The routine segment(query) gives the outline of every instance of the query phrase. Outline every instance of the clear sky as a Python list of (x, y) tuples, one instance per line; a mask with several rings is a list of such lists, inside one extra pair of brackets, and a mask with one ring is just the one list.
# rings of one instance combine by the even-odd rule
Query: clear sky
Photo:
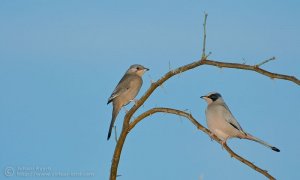
[[(207, 50), (212, 52), (211, 59), (230, 62), (244, 63), (254, 65), (275, 55), (277, 60), (264, 65), (263, 68), (278, 73), (293, 75), (300, 78), (299, 50), (300, 46), (300, 2), (295, 0), (263, 1), (256, 0), (248, 1), (231, 0), (227, 1), (197, 0), (185, 1), (172, 0), (132, 1), (34, 0), (1, 0), (0, 5), (0, 134), (1, 141), (0, 156), (0, 179), (39, 179), (108, 179), (115, 141), (106, 139), (111, 116), (112, 106), (106, 104), (109, 96), (124, 73), (131, 64), (139, 63), (151, 69), (144, 77), (144, 84), (137, 98), (141, 96), (150, 85), (150, 80), (156, 80), (169, 70), (169, 65), (173, 68), (198, 60), (201, 55), (203, 13), (208, 12), (207, 33)], [(296, 170), (300, 163), (300, 145), (298, 129), (300, 125), (300, 87), (291, 82), (280, 80), (272, 80), (257, 73), (231, 69), (220, 69), (213, 67), (203, 66), (175, 77), (166, 82), (162, 88), (158, 88), (135, 116), (153, 107), (161, 106), (190, 111), (202, 125), (206, 125), (204, 112), (207, 104), (198, 97), (212, 91), (217, 91), (221, 93), (233, 113), (245, 130), (279, 148), (282, 152), (276, 153), (254, 142), (236, 139), (229, 140), (228, 144), (236, 152), (266, 170), (279, 179), (300, 179), (300, 175)], [(229, 157), (228, 153), (205, 134), (197, 130), (188, 120), (172, 115), (158, 114), (145, 119), (129, 134), (124, 147), (119, 168), (120, 180), (189, 180), (242, 179), (249, 180), (265, 178), (260, 174), (238, 161)], [(117, 129), (120, 130), (125, 112), (121, 111), (117, 120)], [(40, 172), (53, 173), (50, 177), (37, 177)]]

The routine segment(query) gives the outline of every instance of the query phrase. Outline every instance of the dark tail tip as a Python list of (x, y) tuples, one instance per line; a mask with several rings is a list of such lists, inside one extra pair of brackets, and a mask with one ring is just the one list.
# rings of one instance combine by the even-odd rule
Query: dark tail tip
[(109, 140), (111, 136), (111, 128), (110, 128), (108, 133), (107, 140)]
[(280, 152), (280, 150), (278, 148), (274, 147), (271, 148), (273, 151)]
[(112, 102), (113, 99), (109, 99), (107, 103), (107, 105)]

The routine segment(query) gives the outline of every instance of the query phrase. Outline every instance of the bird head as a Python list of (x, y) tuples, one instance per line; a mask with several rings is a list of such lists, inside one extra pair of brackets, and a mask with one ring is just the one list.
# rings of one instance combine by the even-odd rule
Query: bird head
[(131, 65), (127, 72), (128, 73), (132, 74), (136, 74), (140, 76), (141, 76), (146, 72), (144, 71), (148, 71), (149, 69), (143, 66), (138, 64), (133, 64), (135, 65)]
[(212, 93), (208, 93), (207, 95), (199, 97), (203, 99), (209, 104), (213, 102), (218, 100), (222, 100), (222, 97), (220, 93), (214, 92), (210, 92)]

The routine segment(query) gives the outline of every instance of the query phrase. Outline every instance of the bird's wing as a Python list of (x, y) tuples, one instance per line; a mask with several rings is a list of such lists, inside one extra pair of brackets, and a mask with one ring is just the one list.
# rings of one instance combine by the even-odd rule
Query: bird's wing
[(245, 134), (246, 134), (243, 130), (242, 128), (235, 118), (232, 114), (230, 110), (226, 104), (223, 104), (222, 106), (223, 110), (223, 114), (226, 121), (235, 128)]
[(126, 74), (125, 74), (119, 82), (118, 84), (109, 98), (107, 104), (109, 104), (114, 99), (125, 92), (130, 88), (130, 82), (132, 79), (133, 78), (132, 75)]

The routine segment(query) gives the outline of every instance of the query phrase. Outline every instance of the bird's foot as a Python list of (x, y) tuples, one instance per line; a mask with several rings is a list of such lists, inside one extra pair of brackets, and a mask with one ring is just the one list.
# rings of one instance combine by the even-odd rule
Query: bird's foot
[(223, 141), (221, 141), (221, 145), (223, 150), (226, 145), (227, 147), (227, 142), (226, 144), (227, 138)]
[(126, 114), (129, 112), (123, 105), (123, 109), (124, 109)]
[(222, 149), (224, 149), (224, 145), (227, 143), (224, 141), (221, 142)]
[(137, 105), (137, 101), (139, 101), (137, 99), (133, 99), (131, 100), (130, 101), (130, 102), (134, 102), (135, 105)]
[(212, 142), (214, 140), (213, 136), (214, 138), (215, 134), (211, 132), (209, 132), (209, 135), (211, 139)]

